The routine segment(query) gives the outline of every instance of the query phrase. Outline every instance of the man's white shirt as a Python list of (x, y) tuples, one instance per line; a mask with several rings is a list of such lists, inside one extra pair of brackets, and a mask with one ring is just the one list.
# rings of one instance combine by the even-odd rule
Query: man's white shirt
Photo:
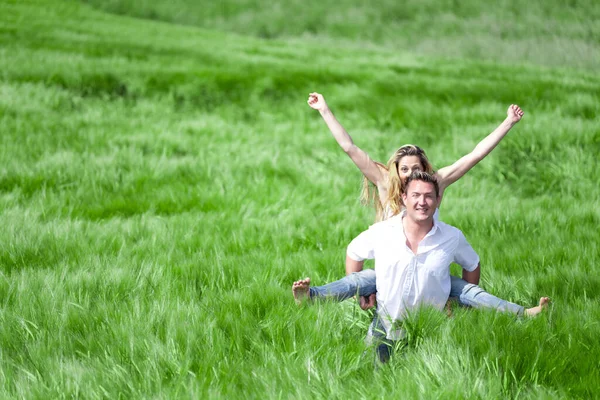
[(347, 255), (357, 261), (375, 258), (375, 266), (377, 293), (377, 311), (386, 330), (388, 339), (395, 340), (399, 339), (400, 332), (392, 329), (393, 321), (402, 320), (406, 312), (417, 308), (422, 305), (430, 305), (442, 310), (450, 294), (450, 263), (455, 262), (468, 271), (476, 270), (480, 259), (460, 230), (436, 219), (432, 228), (419, 244), (416, 255), (407, 247), (402, 221), (407, 211), (404, 211), (398, 215), (373, 225), (354, 239), (348, 247)]

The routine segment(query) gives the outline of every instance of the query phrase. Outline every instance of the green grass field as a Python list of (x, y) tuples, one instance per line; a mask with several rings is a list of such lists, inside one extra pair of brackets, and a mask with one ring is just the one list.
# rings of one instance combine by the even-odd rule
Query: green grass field
[[(52, 1), (4, 1), (0, 2), (0, 249), (0, 398), (287, 398), (525, 398), (599, 398), (600, 378), (599, 176), (600, 112), (600, 7), (596, 1), (497, 2), (384, 2), (378, 7), (354, 0), (269, 2), (255, 0), (210, 2)], [(374, 211), (359, 204), (361, 174), (337, 146), (317, 113), (306, 105), (307, 94), (319, 90), (358, 145), (382, 162), (403, 143), (422, 145), (437, 168), (447, 165), (468, 152), (504, 119), (507, 105), (517, 102), (527, 114), (492, 154), (446, 192), (440, 219), (461, 228), (482, 259), (482, 286), (496, 296), (533, 306), (543, 294), (552, 297), (552, 307), (538, 319), (524, 320), (485, 310), (456, 309), (453, 318), (426, 309), (409, 324), (409, 344), (384, 368), (374, 369), (363, 341), (371, 317), (352, 302), (296, 307), (291, 295), (291, 282), (309, 275), (317, 285), (343, 277), (346, 244), (373, 222)]]

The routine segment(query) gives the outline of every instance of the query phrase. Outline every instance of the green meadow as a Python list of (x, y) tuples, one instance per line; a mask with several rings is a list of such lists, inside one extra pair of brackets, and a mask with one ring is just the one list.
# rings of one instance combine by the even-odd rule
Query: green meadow
[[(0, 289), (0, 398), (47, 399), (391, 398), (510, 399), (598, 398), (600, 387), (599, 164), (600, 144), (600, 3), (593, 1), (405, 1), (258, 1), (55, 1), (1, 0), (0, 5)], [(318, 285), (343, 277), (346, 245), (374, 221), (374, 210), (359, 203), (362, 175), (334, 141), (318, 113), (307, 106), (308, 92), (320, 91), (357, 144), (382, 163), (400, 146), (411, 142), (424, 148), (436, 168), (448, 165), (470, 151), (505, 118), (508, 105), (520, 104), (526, 115), (491, 154), (445, 193), (440, 219), (461, 229), (482, 259), (482, 287), (501, 298), (532, 307), (542, 295), (552, 297), (551, 307), (538, 318), (525, 320), (487, 310), (455, 308), (453, 317), (426, 309), (407, 322), (408, 340), (387, 365), (375, 369), (364, 339), (371, 316), (354, 302), (295, 305), (291, 293), (292, 281), (309, 276)]]

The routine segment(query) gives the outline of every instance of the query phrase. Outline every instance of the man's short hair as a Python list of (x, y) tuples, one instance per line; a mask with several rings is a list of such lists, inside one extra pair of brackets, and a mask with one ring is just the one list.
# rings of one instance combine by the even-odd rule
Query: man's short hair
[(410, 183), (413, 181), (421, 181), (430, 183), (434, 185), (435, 192), (437, 197), (439, 197), (439, 185), (436, 177), (426, 172), (420, 171), (416, 171), (412, 172), (410, 176), (408, 177), (404, 186), (404, 190), (406, 194), (406, 192)]

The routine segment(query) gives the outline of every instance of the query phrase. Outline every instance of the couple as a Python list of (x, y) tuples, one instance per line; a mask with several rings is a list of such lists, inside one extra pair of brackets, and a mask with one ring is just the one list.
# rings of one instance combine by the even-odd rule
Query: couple
[[(346, 263), (347, 276), (339, 281), (320, 287), (311, 287), (309, 278), (293, 283), (292, 291), (297, 301), (307, 298), (331, 298), (343, 300), (357, 294), (361, 296), (361, 307), (366, 309), (378, 303), (376, 315), (368, 334), (383, 340), (395, 340), (399, 337), (392, 323), (401, 319), (404, 312), (423, 304), (430, 304), (442, 308), (449, 296), (458, 298), (459, 303), (467, 306), (492, 308), (517, 314), (536, 315), (548, 304), (548, 298), (541, 298), (539, 305), (528, 309), (495, 297), (477, 286), (480, 274), (479, 259), (460, 231), (437, 220), (438, 208), (446, 188), (460, 178), (489, 153), (524, 115), (516, 104), (509, 107), (506, 119), (471, 152), (453, 164), (435, 173), (421, 148), (410, 145), (401, 147), (391, 158), (386, 166), (371, 160), (367, 154), (356, 146), (348, 134), (335, 118), (320, 94), (312, 93), (308, 101), (309, 105), (320, 112), (337, 142), (377, 190), (375, 194), (378, 223), (354, 239), (348, 248)], [(456, 262), (463, 267), (463, 279), (449, 276), (450, 262)], [(363, 259), (375, 258), (375, 270), (363, 270)], [(377, 346), (381, 361), (388, 359), (387, 346)], [(368, 199), (368, 182), (362, 196)]]

